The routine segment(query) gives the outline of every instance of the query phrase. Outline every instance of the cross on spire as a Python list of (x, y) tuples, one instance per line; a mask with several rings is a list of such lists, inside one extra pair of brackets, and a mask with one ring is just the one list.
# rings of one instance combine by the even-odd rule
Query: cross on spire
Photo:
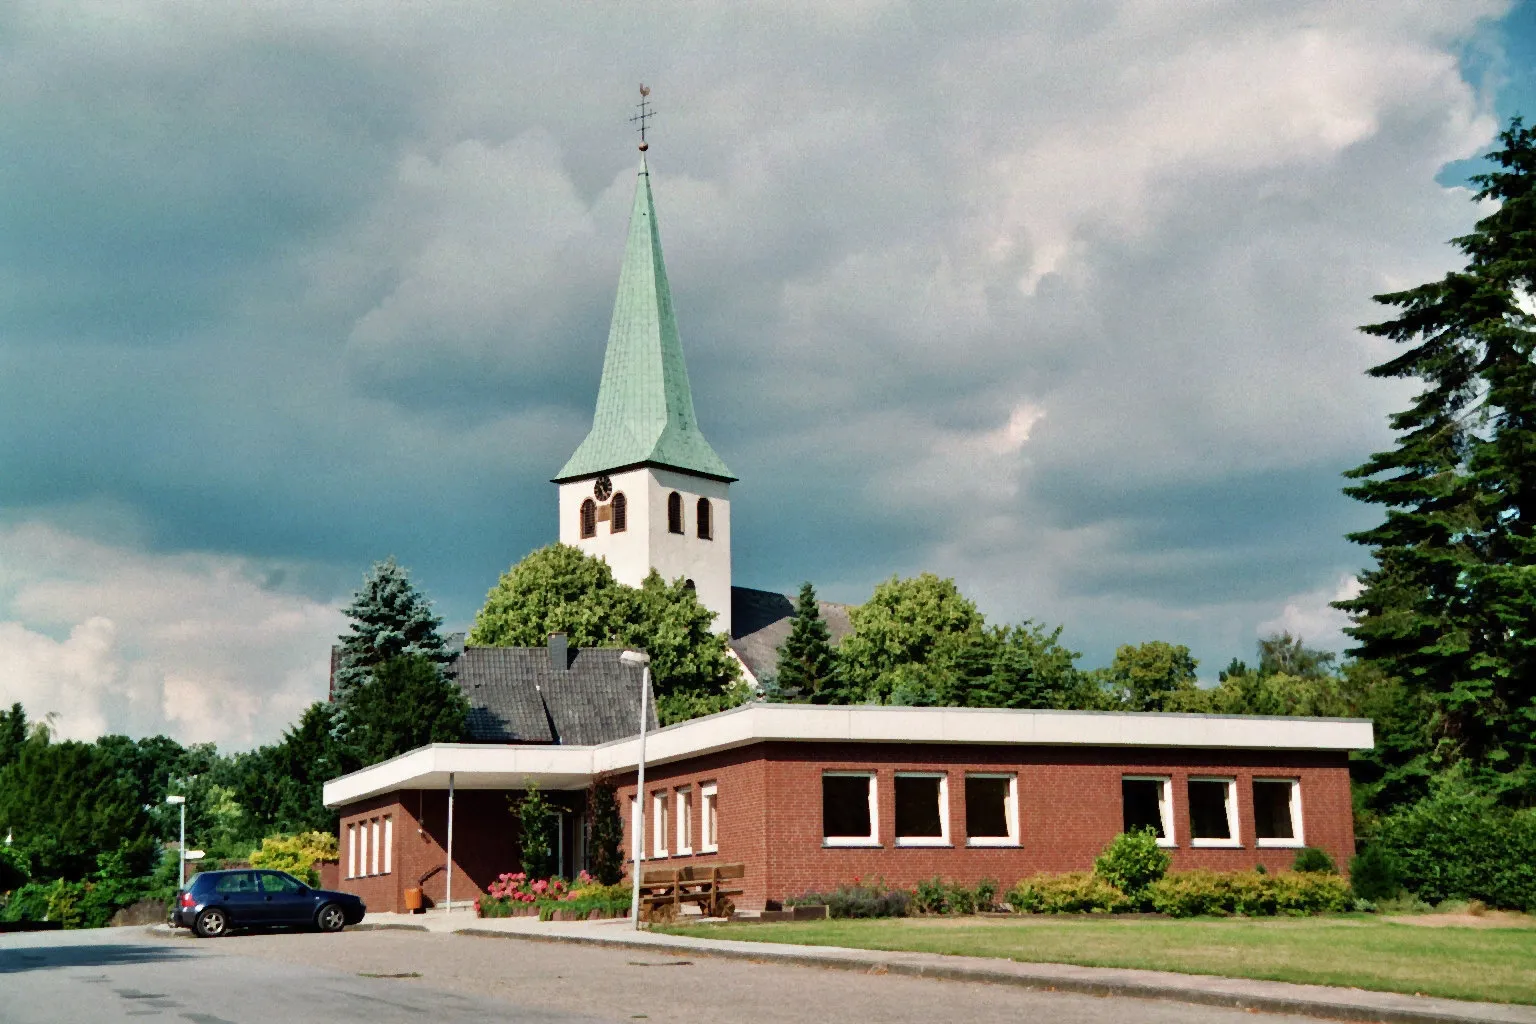
[(648, 148), (646, 137), (649, 118), (655, 116), (655, 111), (650, 109), (649, 102), (650, 88), (642, 83), (639, 87), (641, 101), (637, 106), (640, 113), (630, 118), (631, 123), (638, 122), (641, 140), (638, 149), (644, 153)]

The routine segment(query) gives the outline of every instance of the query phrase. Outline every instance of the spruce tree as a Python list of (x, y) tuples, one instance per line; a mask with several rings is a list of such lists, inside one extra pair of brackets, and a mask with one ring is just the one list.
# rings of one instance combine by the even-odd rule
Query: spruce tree
[(375, 666), (402, 656), (421, 655), (440, 667), (454, 660), (440, 632), (442, 620), (432, 613), (430, 601), (415, 588), (407, 571), (392, 556), (373, 566), (345, 612), (352, 621), (349, 633), (341, 637), (341, 656), (335, 679), (335, 698), (344, 709), (348, 692), (370, 677)]
[(1355, 621), (1347, 631), (1359, 644), (1352, 652), (1402, 683), (1410, 700), (1423, 699), (1433, 710), (1429, 742), (1385, 771), (1423, 778), (1435, 765), (1460, 759), (1517, 799), (1536, 796), (1536, 432), (1536, 193), (1536, 135), (1517, 118), (1500, 137), (1502, 148), (1488, 155), (1497, 169), (1472, 179), (1480, 186), (1474, 200), (1499, 206), (1454, 244), (1467, 256), (1466, 268), (1410, 290), (1377, 296), (1377, 301), (1402, 311), (1393, 319), (1363, 330), (1412, 347), (1369, 372), (1375, 377), (1416, 379), (1422, 386), (1410, 407), (1391, 416), (1397, 444), (1346, 474), (1356, 481), (1345, 493), (1385, 509), (1384, 522), (1349, 538), (1372, 549), (1376, 565), (1359, 576), (1364, 589), (1356, 598), (1338, 603)]
[(835, 680), (836, 664), (827, 624), (821, 617), (819, 604), (812, 582), (806, 581), (800, 588), (789, 636), (779, 648), (775, 684), (779, 692), (785, 699), (827, 703), (832, 702)]

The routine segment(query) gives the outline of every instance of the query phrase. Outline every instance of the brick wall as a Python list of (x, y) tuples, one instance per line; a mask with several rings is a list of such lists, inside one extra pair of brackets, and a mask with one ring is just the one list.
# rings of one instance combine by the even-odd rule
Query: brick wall
[[(1325, 849), (1343, 866), (1354, 850), (1347, 756), (1340, 753), (955, 746), (942, 744), (840, 745), (808, 743), (769, 743), (648, 769), (646, 792), (667, 791), (672, 810), (677, 786), (691, 786), (694, 794), (693, 856), (675, 854), (675, 818), (669, 820), (667, 859), (651, 858), (651, 803), (646, 803), (646, 854), (653, 865), (742, 861), (748, 866), (742, 908), (860, 878), (906, 888), (935, 875), (970, 884), (990, 876), (1006, 886), (1037, 871), (1087, 870), (1104, 845), (1122, 829), (1121, 777), (1140, 774), (1170, 777), (1174, 828), (1173, 869), (1288, 868), (1295, 850), (1255, 845), (1251, 782), (1256, 776), (1299, 779), (1305, 843)], [(825, 847), (822, 836), (821, 775), (826, 770), (872, 771), (878, 792), (878, 848)], [(894, 803), (895, 773), (900, 770), (944, 772), (948, 779), (950, 847), (898, 847), (895, 843)], [(1017, 773), (1020, 845), (1008, 848), (973, 848), (965, 846), (965, 773)], [(1239, 832), (1236, 848), (1202, 848), (1191, 846), (1187, 786), (1190, 776), (1235, 777)], [(700, 786), (709, 781), (719, 787), (719, 852), (700, 853)], [(635, 773), (616, 778), (627, 825)]]
[[(441, 903), (447, 898), (447, 790), (407, 790), (384, 795), (343, 807), (340, 822), (340, 859), (336, 888), (360, 895), (371, 911), (404, 912), (404, 889), (420, 885), (428, 907)], [(510, 806), (524, 795), (521, 791), (459, 789), (455, 793), (453, 900), (455, 905), (479, 897), (502, 872), (518, 872), (520, 861), (517, 820)], [(387, 815), (392, 821), (393, 846), (388, 874), (369, 874), (359, 865), (357, 877), (347, 877), (349, 826), (368, 824)], [(546, 792), (548, 800), (567, 811), (567, 874), (573, 860), (573, 823), (579, 816), (584, 799), (583, 793)]]

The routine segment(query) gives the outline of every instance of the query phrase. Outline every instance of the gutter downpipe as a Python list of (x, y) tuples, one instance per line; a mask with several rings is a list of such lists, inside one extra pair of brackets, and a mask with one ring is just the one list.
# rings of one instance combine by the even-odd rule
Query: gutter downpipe
[(640, 901), (641, 879), (641, 864), (643, 852), (645, 812), (644, 808), (648, 698), (650, 686), (650, 658), (645, 652), (625, 651), (621, 656), (621, 661), (642, 666), (642, 680), (640, 708), (638, 770), (635, 800), (635, 812), (632, 816), (633, 855), (631, 915), (635, 931), (641, 929)]
[(448, 781), (447, 829), (445, 913), (451, 913), (452, 907), (452, 880), (453, 858), (454, 818), (455, 790), (455, 773), (450, 771)]

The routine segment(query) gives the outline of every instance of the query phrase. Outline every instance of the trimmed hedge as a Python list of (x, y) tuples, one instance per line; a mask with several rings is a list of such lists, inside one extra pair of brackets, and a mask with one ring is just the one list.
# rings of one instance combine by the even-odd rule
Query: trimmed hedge
[(1350, 887), (1340, 876), (1317, 872), (1282, 872), (1271, 874), (1254, 871), (1230, 872), (1196, 870), (1168, 875), (1148, 887), (1147, 893), (1152, 909), (1173, 917), (1246, 915), (1250, 916), (1295, 915), (1345, 911), (1352, 906)]
[(1221, 872), (1200, 870), (1167, 874), (1144, 888), (1145, 903), (1132, 899), (1100, 876), (1084, 873), (1056, 875), (1041, 874), (1019, 882), (1008, 896), (1008, 902), (1017, 911), (1031, 913), (1113, 913), (1137, 910), (1141, 905), (1172, 917), (1245, 915), (1252, 916), (1294, 915), (1346, 911), (1353, 905), (1349, 886), (1341, 877), (1317, 872)]
[(1097, 875), (1079, 872), (1059, 875), (1039, 874), (1019, 882), (1008, 894), (1007, 901), (1016, 911), (1032, 913), (1107, 913), (1133, 909), (1133, 901), (1116, 887)]

